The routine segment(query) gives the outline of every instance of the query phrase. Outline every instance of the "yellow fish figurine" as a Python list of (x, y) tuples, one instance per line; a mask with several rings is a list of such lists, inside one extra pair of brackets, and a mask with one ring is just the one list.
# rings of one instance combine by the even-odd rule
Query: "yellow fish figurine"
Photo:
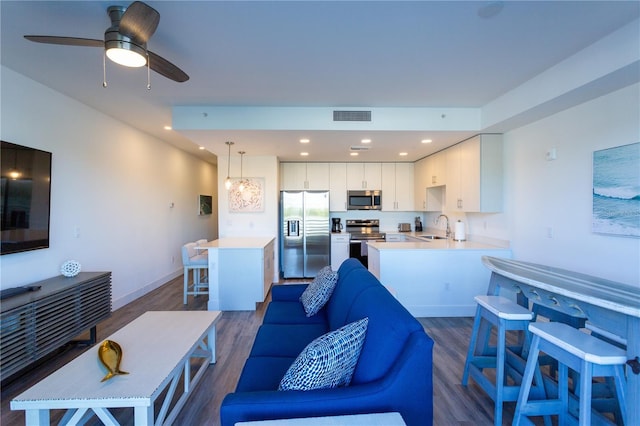
[(98, 350), (98, 358), (108, 371), (108, 374), (100, 381), (103, 382), (110, 379), (116, 375), (124, 375), (130, 373), (120, 370), (120, 363), (122, 359), (122, 350), (119, 344), (114, 341), (109, 340), (105, 340), (100, 346)]

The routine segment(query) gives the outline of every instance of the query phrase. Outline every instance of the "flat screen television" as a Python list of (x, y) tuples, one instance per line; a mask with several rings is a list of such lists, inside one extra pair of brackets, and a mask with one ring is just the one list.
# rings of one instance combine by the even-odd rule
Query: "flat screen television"
[(1, 255), (45, 248), (49, 247), (50, 202), (51, 184), (51, 173), (52, 153), (4, 141), (0, 141), (0, 237)]

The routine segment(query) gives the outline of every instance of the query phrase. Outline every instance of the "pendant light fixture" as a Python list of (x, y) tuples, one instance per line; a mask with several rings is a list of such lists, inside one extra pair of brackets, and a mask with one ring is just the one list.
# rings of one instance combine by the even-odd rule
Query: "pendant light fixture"
[(244, 188), (243, 171), (243, 156), (245, 153), (245, 151), (239, 151), (238, 153), (240, 154), (241, 158), (241, 168), (240, 179), (240, 183), (238, 188), (239, 192), (243, 192)]
[(225, 182), (225, 187), (228, 191), (231, 187), (230, 170), (230, 154), (231, 146), (235, 144), (231, 141), (226, 141), (225, 143), (228, 147), (228, 171), (227, 176)]

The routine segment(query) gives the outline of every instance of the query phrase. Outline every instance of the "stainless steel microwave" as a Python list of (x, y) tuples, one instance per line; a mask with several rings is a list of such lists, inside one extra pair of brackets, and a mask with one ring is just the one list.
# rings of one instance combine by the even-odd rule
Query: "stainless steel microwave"
[(348, 190), (347, 210), (381, 210), (381, 190)]

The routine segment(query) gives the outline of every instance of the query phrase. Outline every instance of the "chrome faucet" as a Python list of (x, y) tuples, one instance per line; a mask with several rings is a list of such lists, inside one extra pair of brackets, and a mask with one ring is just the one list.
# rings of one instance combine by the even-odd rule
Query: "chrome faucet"
[(451, 231), (449, 223), (449, 219), (447, 215), (443, 214), (440, 214), (436, 220), (436, 223), (438, 223), (441, 217), (444, 217), (446, 220), (446, 226), (445, 235), (447, 239), (449, 239), (451, 235)]

